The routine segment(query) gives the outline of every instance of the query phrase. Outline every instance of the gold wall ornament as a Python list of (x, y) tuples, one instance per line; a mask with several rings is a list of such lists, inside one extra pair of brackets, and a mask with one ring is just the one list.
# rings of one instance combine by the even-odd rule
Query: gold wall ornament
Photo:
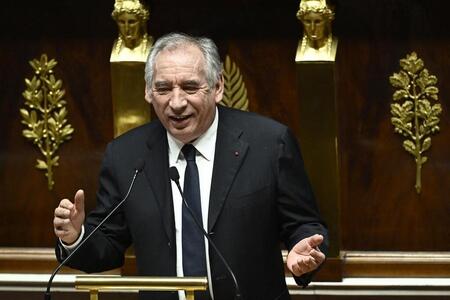
[(401, 71), (390, 76), (390, 82), (393, 87), (398, 89), (393, 93), (393, 104), (391, 104), (391, 122), (394, 126), (396, 132), (407, 138), (403, 143), (403, 148), (412, 155), (414, 156), (416, 164), (416, 179), (415, 188), (418, 195), (421, 191), (421, 175), (422, 165), (429, 159), (422, 154), (431, 147), (431, 139), (430, 135), (436, 133), (440, 130), (439, 125), (442, 108), (440, 104), (431, 105), (430, 100), (438, 101), (437, 77), (429, 74), (428, 70), (424, 67), (424, 63), (422, 59), (418, 58), (416, 53), (412, 52), (411, 54), (400, 60)]
[(223, 73), (224, 77), (224, 93), (222, 101), (219, 103), (225, 106), (230, 107), (236, 108), (242, 110), (248, 111), (248, 107), (249, 103), (247, 96), (247, 91), (244, 83), (239, 69), (234, 62), (233, 63), (227, 54), (225, 61)]
[(112, 50), (110, 58), (110, 62), (145, 62), (153, 44), (153, 37), (147, 34), (147, 22), (149, 18), (149, 10), (138, 0), (115, 0), (114, 9), (111, 15), (117, 24), (119, 35), (115, 41)]
[(334, 12), (332, 8), (328, 6), (326, 0), (300, 0), (299, 9), (296, 15), (303, 25), (303, 37), (299, 40), (296, 57), (296, 61), (334, 61), (335, 59), (337, 48), (337, 38), (333, 37), (331, 24), (334, 19)]
[(46, 54), (42, 54), (40, 60), (34, 59), (29, 63), (34, 70), (34, 75), (32, 79), (25, 79), (26, 89), (22, 94), (25, 99), (25, 108), (20, 109), (20, 113), (22, 117), (21, 123), (27, 127), (22, 132), (24, 137), (32, 141), (39, 149), (45, 160), (37, 159), (36, 169), (46, 170), (45, 176), (47, 177), (48, 185), (48, 189), (52, 190), (54, 185), (53, 172), (53, 168), (58, 166), (59, 157), (56, 153), (60, 145), (67, 140), (71, 139), (74, 129), (67, 121), (66, 117), (68, 112), (65, 106), (67, 101), (63, 100), (65, 92), (62, 88), (62, 81), (56, 79), (53, 73), (53, 68), (58, 64), (53, 58), (49, 62)]

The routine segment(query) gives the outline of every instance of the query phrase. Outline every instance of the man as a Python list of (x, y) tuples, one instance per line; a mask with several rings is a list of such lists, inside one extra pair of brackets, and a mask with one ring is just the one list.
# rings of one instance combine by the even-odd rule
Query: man
[[(307, 285), (311, 279), (311, 274), (325, 259), (326, 230), (320, 219), (295, 138), (287, 127), (269, 119), (254, 114), (217, 106), (223, 95), (224, 85), (220, 60), (216, 46), (211, 40), (178, 34), (170, 34), (161, 38), (155, 44), (146, 64), (146, 100), (152, 104), (159, 119), (121, 136), (108, 145), (100, 174), (100, 186), (97, 196), (98, 205), (84, 223), (83, 191), (76, 192), (74, 203), (64, 198), (55, 210), (54, 229), (61, 242), (56, 251), (59, 259), (75, 244), (98, 223), (126, 194), (136, 161), (141, 157), (145, 162), (144, 171), (138, 177), (126, 203), (73, 258), (69, 265), (87, 272), (97, 272), (121, 266), (128, 246), (134, 243), (139, 275), (152, 276), (183, 276), (191, 272), (185, 264), (194, 260), (197, 253), (185, 257), (184, 252), (195, 238), (184, 239), (185, 229), (193, 224), (185, 223), (184, 207), (175, 183), (170, 182), (168, 168), (173, 165), (180, 171), (181, 183), (191, 182), (192, 173), (187, 172), (192, 166), (185, 144), (194, 146), (195, 158), (200, 180), (199, 192), (201, 204), (196, 215), (235, 273), (243, 299), (289, 299), (280, 249), (281, 240), (289, 250), (287, 265), (299, 284)], [(204, 257), (200, 272), (209, 278), (210, 287), (207, 295), (216, 300), (233, 299), (234, 289), (230, 276), (217, 254), (204, 241), (198, 229), (196, 235), (202, 238)], [(162, 293), (144, 295), (150, 299), (177, 299), (184, 295)], [(190, 201), (192, 188), (184, 186), (185, 199)]]

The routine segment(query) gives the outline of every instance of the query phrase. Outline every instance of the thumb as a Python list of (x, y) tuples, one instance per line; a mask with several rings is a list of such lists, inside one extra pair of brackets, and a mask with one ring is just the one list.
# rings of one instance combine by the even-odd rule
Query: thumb
[(75, 208), (78, 213), (83, 212), (84, 212), (84, 191), (80, 189), (80, 190), (77, 191), (74, 198), (74, 202)]
[(323, 242), (324, 238), (323, 236), (319, 234), (315, 234), (309, 238), (308, 244), (313, 248), (317, 247), (318, 246)]

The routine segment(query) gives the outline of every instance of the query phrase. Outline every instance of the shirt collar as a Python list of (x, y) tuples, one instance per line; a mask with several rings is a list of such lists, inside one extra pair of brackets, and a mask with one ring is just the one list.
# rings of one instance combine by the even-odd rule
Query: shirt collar
[[(214, 155), (218, 124), (218, 110), (216, 106), (215, 111), (215, 116), (213, 121), (210, 127), (200, 137), (195, 140), (192, 144), (196, 149), (205, 159), (209, 161), (213, 159)], [(178, 140), (174, 137), (167, 131), (167, 135), (169, 150), (169, 165), (172, 166), (178, 162), (179, 157), (181, 149), (185, 144)]]

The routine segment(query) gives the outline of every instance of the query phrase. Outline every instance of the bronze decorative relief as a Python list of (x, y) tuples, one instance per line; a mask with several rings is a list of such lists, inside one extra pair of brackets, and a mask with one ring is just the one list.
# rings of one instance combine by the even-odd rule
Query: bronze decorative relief
[(63, 98), (66, 92), (62, 88), (62, 81), (56, 79), (53, 73), (53, 68), (58, 64), (54, 59), (48, 60), (47, 54), (42, 54), (40, 60), (34, 59), (29, 62), (34, 71), (34, 75), (32, 79), (25, 79), (26, 89), (22, 94), (25, 99), (25, 108), (20, 109), (20, 113), (22, 117), (22, 123), (27, 127), (22, 132), (23, 136), (34, 143), (38, 148), (44, 159), (37, 159), (36, 169), (45, 170), (48, 183), (48, 189), (52, 191), (54, 184), (53, 168), (59, 165), (59, 157), (56, 153), (60, 145), (71, 138), (74, 131), (73, 127), (69, 124), (66, 118), (68, 112), (66, 108), (66, 102)]
[(233, 63), (227, 54), (225, 61), (223, 73), (224, 77), (224, 93), (222, 101), (219, 103), (225, 106), (230, 107), (236, 108), (242, 110), (248, 111), (248, 104), (247, 91), (244, 83), (239, 69), (234, 62)]
[(391, 105), (391, 122), (394, 126), (396, 132), (402, 135), (406, 138), (403, 142), (403, 148), (412, 155), (414, 156), (416, 164), (416, 179), (415, 188), (417, 193), (421, 193), (421, 173), (422, 167), (429, 158), (423, 154), (431, 147), (431, 135), (436, 133), (440, 130), (439, 125), (442, 108), (440, 104), (432, 104), (433, 101), (438, 101), (437, 77), (430, 74), (424, 66), (423, 60), (417, 57), (417, 53), (413, 52), (405, 58), (400, 60), (401, 71), (393, 74), (389, 79), (392, 86), (397, 89), (393, 95), (393, 103)]

